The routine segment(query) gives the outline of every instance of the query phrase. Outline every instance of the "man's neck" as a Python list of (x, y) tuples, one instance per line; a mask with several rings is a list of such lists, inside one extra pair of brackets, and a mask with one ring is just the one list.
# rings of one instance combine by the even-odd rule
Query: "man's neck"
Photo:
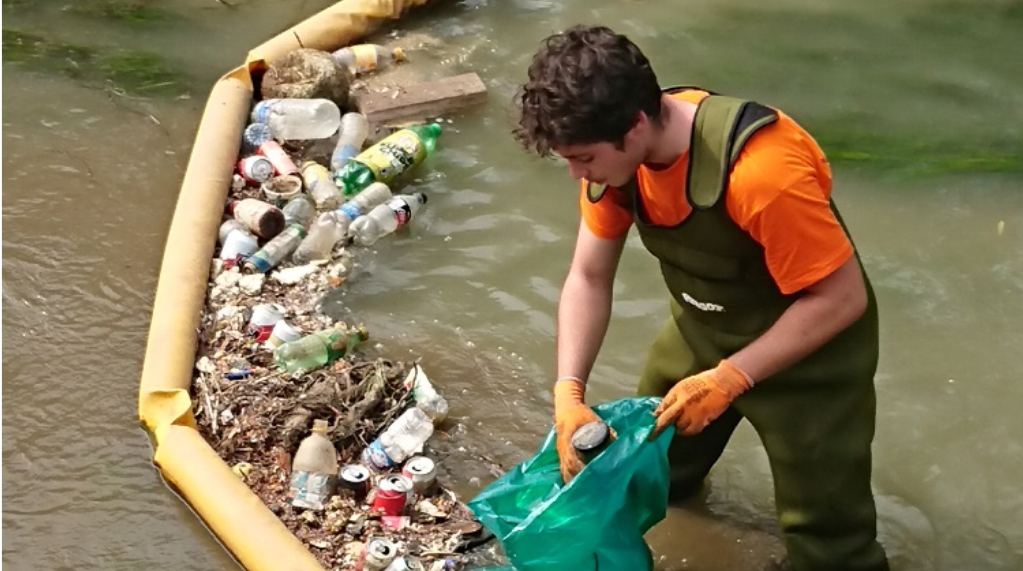
[(662, 95), (662, 127), (657, 134), (644, 163), (648, 168), (656, 170), (665, 169), (676, 163), (689, 148), (691, 136), (693, 120), (697, 106), (671, 97), (667, 95)]

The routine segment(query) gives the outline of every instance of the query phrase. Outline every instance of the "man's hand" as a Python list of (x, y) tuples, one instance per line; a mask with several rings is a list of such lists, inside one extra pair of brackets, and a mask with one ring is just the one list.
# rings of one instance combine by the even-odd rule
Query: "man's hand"
[(682, 379), (667, 394), (654, 412), (657, 417), (656, 424), (651, 439), (656, 438), (670, 425), (675, 424), (680, 433), (691, 436), (699, 433), (722, 414), (735, 399), (752, 386), (752, 381), (747, 374), (727, 360), (722, 360), (716, 368)]
[(601, 420), (592, 409), (585, 404), (583, 399), (584, 389), (584, 384), (574, 379), (565, 379), (557, 382), (554, 387), (555, 409), (556, 449), (558, 453), (560, 462), (560, 468), (563, 480), (566, 484), (583, 469), (584, 464), (573, 446), (571, 440), (576, 430), (586, 424)]

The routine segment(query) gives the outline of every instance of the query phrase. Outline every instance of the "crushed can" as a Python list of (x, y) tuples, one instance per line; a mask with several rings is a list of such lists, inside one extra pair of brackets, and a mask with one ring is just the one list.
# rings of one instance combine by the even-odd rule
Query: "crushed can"
[(371, 473), (368, 468), (360, 464), (350, 464), (342, 467), (339, 472), (339, 488), (350, 490), (358, 501), (367, 497), (371, 488)]
[(385, 516), (402, 516), (407, 506), (411, 503), (411, 496), (414, 492), (412, 482), (407, 477), (400, 475), (390, 475), (380, 480), (375, 491), (371, 507)]
[(437, 475), (436, 466), (433, 460), (424, 456), (417, 456), (407, 460), (401, 473), (411, 480), (415, 492), (424, 495), (431, 493), (435, 488), (437, 483), (436, 479)]
[(258, 153), (268, 159), (273, 165), (279, 175), (298, 175), (300, 171), (298, 167), (280, 144), (272, 140), (268, 140), (259, 146)]
[(284, 320), (285, 314), (285, 310), (282, 306), (275, 304), (261, 304), (254, 307), (248, 325), (248, 332), (251, 337), (254, 337), (257, 342), (264, 342), (270, 337), (275, 326), (280, 322)]
[(397, 555), (398, 551), (398, 545), (388, 539), (377, 537), (370, 537), (367, 541), (356, 565), (357, 571), (383, 571), (393, 562)]
[(239, 161), (237, 167), (238, 172), (249, 184), (261, 184), (271, 179), (274, 175), (275, 168), (267, 158), (260, 156), (254, 155), (243, 158)]

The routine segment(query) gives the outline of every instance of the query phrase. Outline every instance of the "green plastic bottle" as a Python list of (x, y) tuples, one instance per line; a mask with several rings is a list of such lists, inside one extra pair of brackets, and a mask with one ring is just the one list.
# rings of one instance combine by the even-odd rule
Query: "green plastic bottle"
[(368, 333), (365, 328), (361, 327), (353, 331), (341, 328), (334, 328), (313, 333), (293, 342), (284, 343), (276, 349), (274, 356), (277, 367), (290, 373), (314, 370), (327, 364), (342, 358), (348, 354), (360, 344), (368, 339)]
[(403, 129), (392, 134), (370, 147), (348, 162), (335, 176), (335, 182), (347, 198), (353, 197), (375, 181), (388, 184), (398, 176), (424, 160), (436, 147), (437, 141), (443, 129), (439, 124), (434, 123), (427, 125), (417, 125)]

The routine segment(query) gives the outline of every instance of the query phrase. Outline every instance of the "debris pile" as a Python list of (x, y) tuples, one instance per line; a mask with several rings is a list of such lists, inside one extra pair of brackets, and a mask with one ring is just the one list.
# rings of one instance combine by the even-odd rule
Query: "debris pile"
[(444, 425), (448, 405), (418, 364), (370, 356), (364, 349), (372, 334), (364, 325), (338, 322), (319, 312), (319, 301), (330, 289), (341, 287), (362, 248), (406, 227), (427, 198), (411, 189), (394, 195), (402, 176), (433, 152), (442, 129), (439, 124), (412, 125), (390, 134), (366, 148), (369, 130), (366, 118), (346, 107), (353, 75), (370, 72), (390, 56), (398, 64), (405, 55), (375, 46), (352, 46), (331, 54), (303, 49), (272, 64), (263, 83), (279, 98), (259, 97), (243, 136), (242, 149), (219, 234), (219, 251), (212, 264), (193, 383), (193, 410), (201, 433), (232, 469), (328, 569), (453, 570), (462, 568), (465, 552), (491, 538), (454, 494), (436, 482), (436, 465), (422, 452), (435, 427)]

